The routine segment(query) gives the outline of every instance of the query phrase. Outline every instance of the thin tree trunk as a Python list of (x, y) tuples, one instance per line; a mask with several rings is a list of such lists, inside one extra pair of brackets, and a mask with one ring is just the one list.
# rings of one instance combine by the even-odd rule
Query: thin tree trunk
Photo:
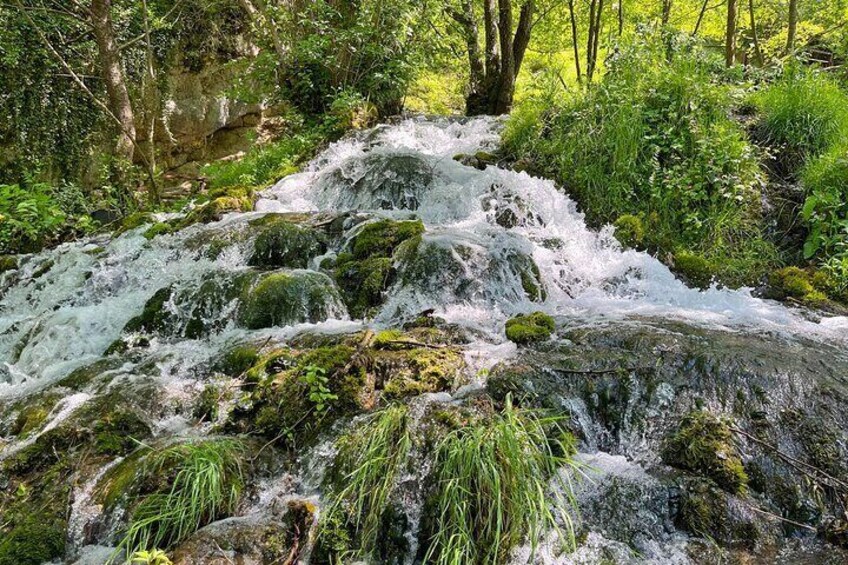
[(532, 19), (535, 8), (535, 4), (534, 0), (528, 0), (521, 8), (518, 26), (517, 26), (513, 42), (514, 75), (517, 78), (520, 72), (524, 56), (529, 45), (532, 27)]
[(492, 113), (497, 115), (507, 112), (511, 106), (512, 96), (515, 86), (515, 78), (514, 55), (512, 43), (512, 31), (513, 25), (511, 0), (499, 0), (498, 5), (499, 14), (498, 23), (498, 29), (500, 44), (501, 69), (497, 92), (492, 109)]
[(579, 50), (578, 46), (579, 42), (575, 11), (574, 10), (574, 0), (568, 0), (569, 11), (570, 15), (572, 36), (572, 43), (577, 77), (578, 83), (582, 83), (582, 79), (580, 63)]
[(700, 11), (694, 28), (692, 32), (692, 36), (696, 36), (699, 30), (704, 17), (706, 11), (708, 7), (709, 0), (704, 0)]
[(758, 65), (762, 66), (764, 62), (760, 47), (756, 24), (754, 5), (754, 0), (748, 0), (749, 15), (752, 37), (754, 45), (755, 53)]
[(618, 0), (618, 36), (621, 37), (623, 33), (624, 19), (623, 4), (623, 0)]
[(587, 81), (591, 84), (594, 69), (593, 60), (593, 52), (595, 29), (595, 13), (597, 9), (597, 0), (590, 0), (589, 25), (588, 30), (586, 64), (586, 71)]
[(672, 7), (672, 0), (663, 0), (662, 9), (661, 22), (661, 26), (664, 28), (668, 26), (669, 24)]
[(785, 49), (785, 53), (788, 54), (794, 52), (798, 18), (798, 0), (789, 0), (789, 17), (788, 24), (787, 41)]
[(736, 47), (736, 43), (737, 7), (737, 0), (728, 0), (726, 33), (725, 54), (725, 63), (727, 67), (731, 67), (735, 63)]
[(132, 163), (136, 138), (136, 131), (133, 111), (126, 84), (119, 51), (115, 38), (111, 17), (111, 0), (92, 0), (90, 10), (92, 27), (101, 62), (102, 72), (111, 111), (121, 124), (121, 128), (116, 148), (116, 154)]
[(500, 72), (500, 53), (498, 45), (498, 32), (496, 0), (484, 0), (484, 30), (485, 52), (485, 71), (487, 76), (491, 79), (498, 76)]
[(264, 26), (267, 30), (271, 38), (275, 51), (280, 62), (284, 61), (286, 51), (275, 22), (269, 13), (266, 6), (260, 0), (256, 0), (258, 7), (250, 0), (240, 0), (240, 4), (249, 17), (254, 26)]

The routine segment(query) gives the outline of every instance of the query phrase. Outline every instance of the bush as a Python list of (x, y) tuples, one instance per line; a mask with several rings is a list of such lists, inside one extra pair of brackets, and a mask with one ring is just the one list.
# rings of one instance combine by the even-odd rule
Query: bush
[(817, 255), (825, 257), (848, 254), (848, 141), (834, 147), (805, 166), (801, 173), (801, 181), (807, 195), (801, 215), (809, 233), (804, 246), (804, 257), (809, 259)]
[(753, 95), (752, 100), (761, 115), (755, 129), (757, 136), (772, 147), (778, 153), (779, 172), (792, 177), (805, 161), (822, 153), (836, 141), (848, 135), (848, 95), (839, 88), (838, 84), (823, 74), (814, 70), (790, 67), (784, 76), (772, 85)]
[[(760, 197), (764, 179), (753, 147), (747, 142), (742, 127), (728, 117), (734, 101), (733, 92), (714, 71), (710, 57), (695, 45), (676, 46), (668, 58), (665, 44), (640, 38), (609, 60), (609, 70), (600, 83), (568, 96), (550, 109), (522, 109), (512, 118), (505, 134), (506, 149), (515, 157), (530, 161), (533, 168), (559, 182), (578, 202), (590, 223), (598, 226), (615, 221), (625, 214), (642, 217), (645, 248), (670, 252), (683, 248), (706, 257), (724, 281), (734, 285), (751, 282), (761, 276), (760, 265), (740, 271), (734, 258), (750, 256), (754, 246), (759, 256), (768, 245), (765, 240)], [(775, 255), (773, 248), (764, 255), (770, 258)]]

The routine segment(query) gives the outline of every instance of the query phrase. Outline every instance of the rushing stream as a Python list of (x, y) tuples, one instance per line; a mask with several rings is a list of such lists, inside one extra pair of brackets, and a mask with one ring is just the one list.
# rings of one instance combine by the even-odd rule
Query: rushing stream
[[(464, 121), (408, 120), (356, 134), (331, 145), (302, 172), (289, 176), (260, 194), (254, 212), (227, 214), (222, 220), (147, 239), (144, 226), (113, 238), (100, 236), (21, 258), (19, 269), (0, 274), (0, 461), (9, 459), (107, 393), (133, 396), (156, 438), (205, 435), (215, 423), (192, 418), (192, 407), (221, 351), (243, 342), (285, 344), (300, 335), (345, 335), (365, 329), (399, 328), (425, 312), (463, 333), (468, 386), (453, 394), (426, 395), (412, 403), (452, 403), (484, 387), (487, 374), (500, 383), (510, 367), (531, 367), (522, 386), (542, 396), (542, 405), (568, 413), (580, 440), (578, 459), (590, 470), (578, 490), (583, 535), (577, 552), (564, 556), (545, 544), (534, 557), (539, 563), (664, 562), (710, 561), (710, 545), (675, 525), (680, 485), (671, 483), (659, 455), (662, 439), (695, 404), (734, 414), (747, 423), (750, 414), (777, 421), (790, 409), (831, 426), (838, 457), (845, 455), (846, 407), (838, 407), (846, 386), (848, 318), (822, 316), (751, 296), (751, 289), (689, 289), (652, 255), (620, 248), (611, 229), (589, 230), (574, 202), (550, 181), (493, 166), (479, 170), (453, 157), (497, 150), (502, 122), (489, 117)], [(329, 244), (284, 273), (299, 282), (288, 306), (269, 323), (254, 322), (264, 311), (247, 314), (240, 294), (229, 291), (256, 275), (254, 226), (268, 213), (307, 219), (315, 226), (335, 230)], [(425, 229), (412, 252), (394, 256), (393, 275), (378, 307), (369, 309), (365, 320), (353, 317), (326, 266), (337, 263), (364, 226), (383, 219), (422, 221)], [(116, 460), (75, 479), (64, 562), (101, 563), (108, 559), (118, 517), (104, 518), (91, 498), (96, 483)], [(845, 558), (833, 545), (810, 541), (774, 542), (804, 533), (766, 519), (766, 514), (789, 514), (767, 487), (752, 486), (759, 510), (748, 510), (742, 497), (730, 497), (727, 513), (756, 525), (767, 550), (758, 559), (817, 562)], [(320, 502), (321, 461), (333, 455), (327, 439), (300, 458), (308, 463), (299, 476), (271, 473), (237, 519), (251, 523), (278, 499), (302, 494)], [(524, 350), (505, 340), (503, 323), (514, 315), (538, 310), (556, 317), (558, 338), (540, 351)], [(12, 434), (24, 399), (54, 398), (40, 427), (25, 434)], [(171, 289), (160, 305), (168, 329), (144, 333), (130, 324), (161, 289)], [(425, 465), (407, 479), (407, 536), (414, 551), (421, 498), (414, 485), (424, 479)], [(101, 363), (97, 384), (71, 388), (58, 382), (93, 363)], [(752, 444), (742, 445), (743, 460), (760, 463), (765, 476), (787, 473)], [(628, 367), (657, 367), (649, 384), (635, 368), (626, 377), (607, 370), (610, 363)], [(795, 454), (810, 450), (778, 429), (773, 440)], [(739, 413), (739, 397), (751, 402), (756, 394), (769, 396), (769, 405)], [(585, 391), (586, 371), (596, 371), (591, 394)], [(527, 560), (529, 548), (518, 548), (515, 561)], [(836, 512), (826, 501), (815, 516)], [(819, 403), (820, 390), (830, 390), (832, 398)], [(731, 549), (739, 545), (729, 532)]]

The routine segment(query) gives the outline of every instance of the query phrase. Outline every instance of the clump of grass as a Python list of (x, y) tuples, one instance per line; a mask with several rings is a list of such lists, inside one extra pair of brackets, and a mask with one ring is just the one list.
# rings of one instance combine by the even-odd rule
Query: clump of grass
[(782, 79), (754, 95), (752, 100), (761, 115), (756, 129), (758, 136), (781, 153), (782, 172), (791, 175), (808, 159), (821, 153), (838, 140), (848, 135), (848, 94), (842, 91), (837, 83), (820, 72), (792, 66)]
[(244, 485), (243, 459), (244, 447), (238, 440), (224, 439), (198, 441), (171, 446), (159, 451), (152, 451), (144, 459), (137, 481), (157, 483), (162, 486), (140, 496), (132, 513), (130, 524), (118, 547), (126, 556), (147, 548), (169, 547), (183, 540), (203, 526), (217, 519), (233, 513)]
[(382, 527), (384, 515), (390, 505), (390, 497), (398, 476), (404, 467), (412, 442), (408, 427), (408, 408), (404, 405), (393, 405), (371, 416), (368, 422), (342, 437), (338, 444), (339, 451), (328, 479), (331, 496), (333, 501), (323, 517), (319, 536), (331, 534), (330, 530), (340, 528), (350, 533), (343, 538), (353, 540), (352, 546), (343, 553), (364, 557), (371, 555), (377, 546)]
[[(434, 497), (436, 523), (425, 561), (443, 565), (459, 563), (499, 563), (505, 561), (511, 549), (527, 537), (534, 550), (543, 531), (554, 529), (566, 545), (574, 546), (574, 533), (570, 516), (575, 507), (571, 486), (558, 473), (562, 466), (571, 465), (572, 442), (561, 439), (550, 439), (548, 432), (550, 428), (558, 429), (558, 419), (514, 408), (508, 397), (505, 411), (491, 418), (450, 432), (439, 444), (434, 470), (436, 490)], [(554, 476), (561, 480), (561, 488), (550, 491), (548, 483)], [(565, 521), (565, 532), (558, 525), (556, 515)]]

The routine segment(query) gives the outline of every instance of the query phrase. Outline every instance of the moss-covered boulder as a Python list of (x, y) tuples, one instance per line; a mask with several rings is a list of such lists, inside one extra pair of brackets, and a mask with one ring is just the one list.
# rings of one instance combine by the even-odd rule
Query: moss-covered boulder
[(693, 253), (682, 251), (675, 254), (673, 260), (673, 271), (683, 279), (687, 283), (692, 286), (704, 289), (708, 288), (714, 279), (715, 267), (709, 260), (700, 255)]
[(242, 300), (238, 315), (239, 322), (247, 328), (254, 329), (295, 324), (307, 322), (316, 323), (332, 317), (341, 317), (344, 313), (344, 307), (335, 285), (329, 277), (321, 273), (302, 270), (272, 272), (261, 277), (243, 293)]
[(631, 214), (626, 214), (621, 216), (614, 222), (615, 234), (616, 239), (625, 247), (638, 249), (642, 247), (645, 239), (645, 229), (641, 218)]
[(729, 492), (742, 494), (747, 490), (748, 478), (734, 443), (734, 439), (727, 422), (705, 411), (693, 411), (684, 417), (677, 431), (669, 437), (662, 452), (663, 461), (670, 465), (697, 473), (710, 479)]
[(524, 345), (540, 342), (549, 339), (555, 329), (555, 323), (552, 317), (542, 312), (535, 312), (530, 314), (517, 316), (511, 319), (506, 322), (505, 331), (507, 338), (517, 344)]
[(3, 273), (7, 271), (14, 270), (18, 268), (18, 258), (14, 255), (0, 255), (0, 273)]
[(423, 234), (425, 230), (422, 221), (395, 221), (386, 219), (365, 224), (354, 237), (351, 243), (351, 250), (354, 258), (360, 260), (372, 257), (389, 257), (399, 245), (410, 238)]
[(310, 259), (325, 252), (327, 248), (326, 239), (322, 233), (315, 229), (298, 225), (282, 215), (270, 214), (249, 222), (250, 227), (258, 231), (253, 246), (253, 252), (248, 263), (253, 266), (265, 267), (306, 268)]

